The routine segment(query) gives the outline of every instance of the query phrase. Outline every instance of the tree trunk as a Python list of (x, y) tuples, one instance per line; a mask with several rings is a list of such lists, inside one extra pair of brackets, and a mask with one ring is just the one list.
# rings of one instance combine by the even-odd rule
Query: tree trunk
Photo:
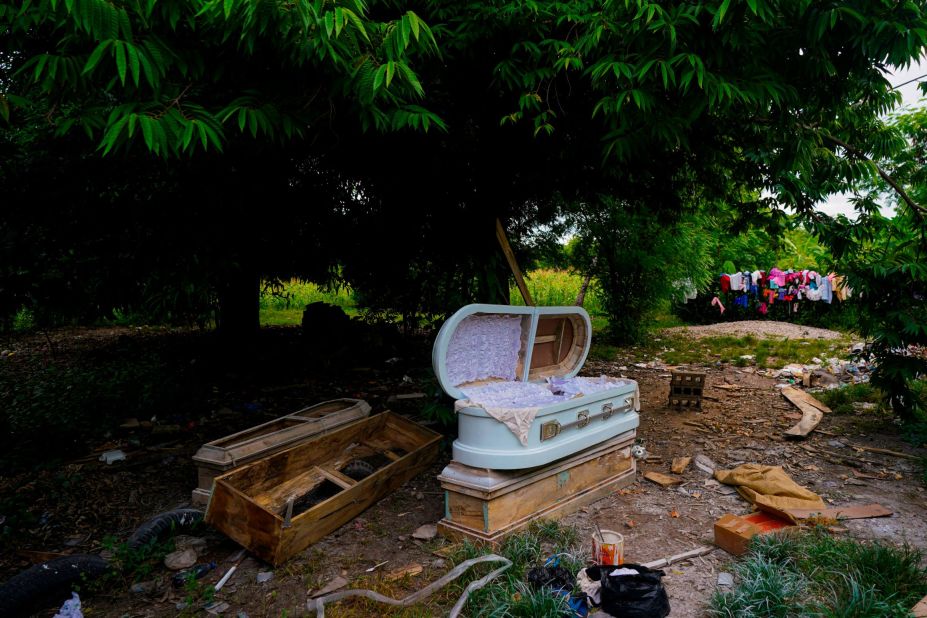
[(260, 295), (260, 277), (255, 273), (248, 270), (236, 270), (227, 274), (225, 281), (218, 291), (219, 308), (217, 329), (223, 338), (231, 340), (250, 339), (258, 333), (260, 326), (259, 301)]
[(576, 299), (575, 305), (581, 307), (583, 306), (585, 297), (593, 275), (593, 272), (597, 264), (597, 256), (594, 256), (588, 272), (584, 279)]

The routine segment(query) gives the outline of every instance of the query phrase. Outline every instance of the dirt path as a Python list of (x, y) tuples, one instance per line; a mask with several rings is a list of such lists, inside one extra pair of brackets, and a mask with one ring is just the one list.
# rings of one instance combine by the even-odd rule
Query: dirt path
[[(565, 522), (578, 528), (581, 538), (588, 538), (595, 524), (625, 534), (627, 561), (645, 562), (711, 544), (713, 522), (724, 513), (747, 513), (751, 507), (743, 500), (704, 483), (709, 477), (690, 465), (683, 486), (665, 490), (641, 478), (646, 470), (668, 472), (671, 458), (704, 453), (724, 468), (748, 461), (783, 466), (796, 481), (812, 489), (834, 505), (877, 502), (895, 511), (894, 517), (847, 522), (846, 533), (861, 538), (880, 538), (927, 548), (927, 524), (922, 516), (927, 500), (917, 461), (851, 450), (848, 444), (877, 446), (924, 455), (900, 440), (889, 419), (872, 412), (828, 416), (805, 442), (785, 442), (781, 436), (798, 419), (798, 411), (781, 397), (772, 379), (756, 375), (750, 368), (709, 367), (703, 410), (678, 411), (667, 407), (669, 375), (667, 367), (636, 368), (629, 357), (609, 362), (589, 362), (585, 375), (626, 375), (640, 382), (642, 405), (639, 439), (663, 462), (642, 464), (636, 483), (567, 517)], [(401, 597), (444, 575), (450, 565), (432, 553), (443, 541), (416, 541), (410, 535), (419, 525), (436, 522), (444, 513), (443, 495), (435, 477), (450, 458), (447, 444), (437, 465), (277, 570), (248, 558), (218, 597), (231, 617), (242, 611), (251, 617), (305, 614), (306, 595), (339, 575), (351, 581), (352, 587), (363, 587), (370, 576), (364, 570), (388, 560), (378, 571), (394, 570), (410, 564), (422, 565), (423, 573), (397, 583), (391, 592)], [(98, 551), (103, 537), (114, 533), (123, 536), (149, 515), (187, 503), (196, 478), (189, 457), (198, 445), (194, 435), (162, 452), (152, 452), (132, 466), (111, 469), (91, 458), (68, 466), (79, 466), (81, 483), (57, 507), (51, 498), (40, 507), (56, 522), (55, 508), (68, 509), (68, 501), (81, 506), (79, 495), (128, 504), (120, 520), (98, 522), (82, 516), (79, 531), (60, 528), (32, 533), (20, 539), (18, 564), (7, 562), (5, 576), (37, 559), (39, 551), (72, 552)], [(728, 568), (730, 557), (719, 550), (701, 558), (668, 566), (666, 582), (675, 617), (701, 616), (716, 583), (718, 572)], [(88, 597), (86, 603), (96, 615), (175, 616), (186, 594), (163, 585), (152, 595), (130, 593), (128, 582), (122, 590)], [(216, 560), (221, 566), (203, 581), (212, 584), (228, 565), (222, 562), (237, 551), (237, 546), (217, 533), (207, 533), (209, 552), (201, 560)], [(372, 376), (364, 373), (339, 383), (344, 393), (369, 397), (376, 410), (386, 406), (385, 397), (372, 397)], [(403, 370), (377, 376), (376, 393), (406, 392), (423, 386), (405, 382)], [(329, 615), (390, 615), (378, 606), (357, 604), (332, 610)], [(867, 460), (856, 468), (830, 462), (837, 459), (825, 452)], [(273, 570), (272, 580), (257, 584), (257, 572)], [(17, 479), (7, 478), (7, 492), (23, 485)], [(63, 543), (78, 533), (82, 538), (75, 548)], [(325, 386), (320, 384), (309, 392), (320, 400)], [(166, 572), (156, 569), (152, 578), (163, 578)]]
[(705, 337), (732, 336), (736, 337), (751, 336), (760, 338), (769, 337), (796, 339), (800, 338), (811, 339), (840, 339), (846, 337), (842, 333), (826, 329), (777, 321), (750, 320), (746, 321), (723, 322), (707, 325), (676, 327), (665, 329), (666, 334), (677, 335), (683, 335), (697, 339)]

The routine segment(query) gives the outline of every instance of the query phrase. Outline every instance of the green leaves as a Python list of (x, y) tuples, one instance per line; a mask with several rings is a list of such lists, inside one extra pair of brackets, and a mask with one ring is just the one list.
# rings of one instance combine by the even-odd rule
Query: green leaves
[[(97, 137), (100, 152), (108, 155), (136, 144), (159, 157), (184, 156), (203, 150), (220, 149), (227, 138), (222, 123), (232, 122), (237, 134), (255, 139), (290, 140), (304, 135), (309, 118), (332, 113), (335, 101), (365, 124), (371, 119), (380, 130), (445, 128), (442, 120), (423, 107), (411, 104), (425, 95), (425, 87), (413, 67), (417, 57), (438, 52), (433, 30), (411, 10), (374, 20), (361, 0), (337, 0), (333, 2), (298, 2), (291, 6), (248, 0), (209, 0), (198, 4), (180, 0), (36, 0), (23, 3), (0, 3), (0, 25), (15, 33), (11, 48), (50, 50), (16, 60), (12, 96), (35, 87), (63, 104), (52, 109), (61, 118), (49, 118), (62, 134), (79, 126)], [(260, 104), (241, 104), (241, 98), (261, 83)], [(29, 39), (32, 33), (55, 33), (38, 46)], [(0, 105), (0, 117), (10, 117), (8, 97)]]

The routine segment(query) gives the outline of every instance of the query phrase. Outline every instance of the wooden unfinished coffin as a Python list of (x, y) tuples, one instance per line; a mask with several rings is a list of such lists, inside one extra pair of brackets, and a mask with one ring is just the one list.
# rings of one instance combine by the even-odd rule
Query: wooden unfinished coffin
[(636, 472), (635, 461), (629, 453), (637, 432), (630, 431), (596, 447), (574, 456), (542, 467), (526, 470), (494, 470), (469, 467), (452, 461), (438, 477), (445, 492), (445, 516), (438, 524), (438, 532), (452, 539), (467, 540), (496, 545), (508, 535), (525, 527), (536, 519), (556, 519), (571, 513), (632, 482)]
[[(388, 411), (369, 418), (352, 423), (216, 477), (205, 520), (267, 562), (278, 565), (341, 526), (427, 468), (436, 459), (441, 435)], [(343, 472), (357, 466), (357, 459), (375, 469), (372, 474), (358, 481)]]
[(249, 463), (315, 435), (319, 435), (347, 423), (367, 417), (371, 407), (364, 400), (343, 398), (319, 403), (267, 422), (204, 444), (193, 457), (198, 469), (198, 483), (193, 492), (193, 503), (205, 505), (209, 498), (214, 478), (236, 467)]

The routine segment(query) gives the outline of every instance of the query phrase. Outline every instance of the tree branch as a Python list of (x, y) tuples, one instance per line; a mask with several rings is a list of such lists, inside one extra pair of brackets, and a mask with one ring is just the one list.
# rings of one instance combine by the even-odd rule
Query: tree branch
[[(824, 139), (842, 148), (856, 158), (865, 160), (873, 164), (881, 178), (894, 189), (894, 190), (911, 209), (923, 215), (927, 215), (927, 208), (917, 204), (897, 182), (879, 165), (864, 153), (855, 147), (840, 139), (818, 131), (817, 133)], [(810, 129), (813, 127), (805, 127)]]

